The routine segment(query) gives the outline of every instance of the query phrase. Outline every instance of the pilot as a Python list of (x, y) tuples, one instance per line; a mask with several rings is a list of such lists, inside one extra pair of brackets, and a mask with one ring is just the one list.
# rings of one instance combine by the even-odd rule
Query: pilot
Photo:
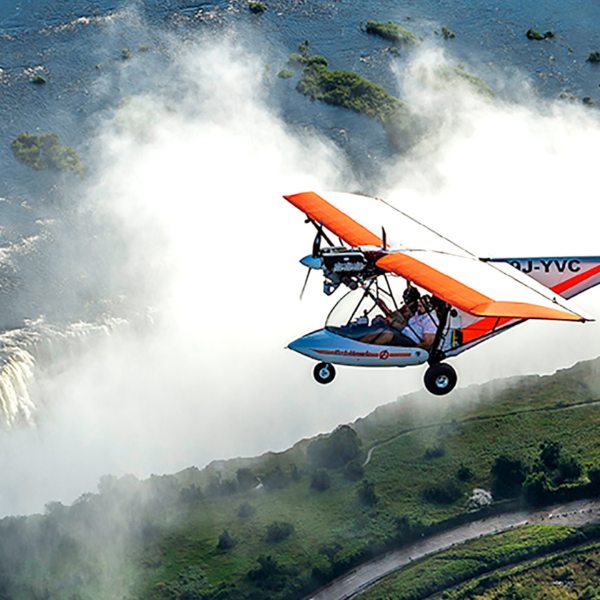
[(403, 328), (401, 333), (412, 341), (414, 346), (428, 349), (433, 345), (438, 327), (437, 316), (431, 304), (430, 296), (423, 296), (417, 300), (414, 314), (409, 320), (405, 328)]
[[(428, 296), (421, 297), (415, 288), (411, 288), (413, 291), (408, 299), (410, 301), (399, 311), (393, 312), (386, 320), (385, 326), (362, 337), (361, 342), (379, 345), (389, 345), (409, 347), (421, 347), (427, 349), (431, 347), (435, 339), (438, 325), (436, 316)], [(412, 315), (407, 322), (401, 313), (406, 313), (407, 308)]]

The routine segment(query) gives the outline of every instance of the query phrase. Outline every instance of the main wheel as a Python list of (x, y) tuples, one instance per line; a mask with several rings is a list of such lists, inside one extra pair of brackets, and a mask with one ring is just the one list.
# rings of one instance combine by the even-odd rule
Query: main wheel
[(444, 395), (453, 390), (457, 382), (457, 373), (451, 365), (444, 363), (437, 363), (430, 366), (427, 370), (424, 376), (424, 385), (429, 392), (435, 395)]
[(316, 365), (313, 370), (313, 375), (316, 381), (321, 384), (327, 384), (331, 382), (335, 378), (336, 372), (333, 364), (321, 362)]

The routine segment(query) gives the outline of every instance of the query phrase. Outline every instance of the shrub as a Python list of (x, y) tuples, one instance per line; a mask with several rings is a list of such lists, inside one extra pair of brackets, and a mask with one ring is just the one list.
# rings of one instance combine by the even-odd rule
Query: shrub
[(225, 529), (220, 535), (218, 540), (217, 547), (218, 550), (225, 551), (230, 549), (234, 547), (236, 542), (233, 537), (229, 534), (228, 530)]
[(191, 485), (187, 487), (180, 490), (179, 498), (180, 502), (187, 504), (196, 504), (201, 501), (204, 497), (204, 495), (201, 488), (195, 485)]
[(240, 491), (247, 491), (254, 488), (260, 482), (252, 470), (248, 468), (239, 468), (236, 473), (236, 478), (238, 487)]
[(424, 453), (424, 458), (429, 460), (430, 459), (440, 458), (440, 457), (444, 456), (446, 452), (445, 448), (441, 446), (427, 448)]
[(294, 72), (289, 69), (284, 68), (279, 71), (277, 75), (279, 78), (286, 79), (290, 78), (294, 76)]
[(498, 456), (495, 460), (490, 470), (491, 478), (491, 489), (492, 493), (495, 498), (507, 498), (517, 496), (520, 492), (527, 473), (527, 468), (520, 459), (514, 459), (504, 456)]
[(373, 483), (366, 480), (363, 480), (360, 486), (357, 491), (358, 498), (361, 503), (366, 506), (373, 506), (377, 503), (379, 499), (375, 491)]
[(568, 457), (570, 458), (565, 458), (560, 461), (554, 480), (556, 484), (561, 484), (567, 482), (573, 482), (578, 480), (582, 474), (582, 466), (574, 457)]
[(319, 469), (315, 471), (312, 477), (310, 487), (317, 491), (324, 491), (330, 488), (331, 484), (331, 478), (328, 473), (325, 469)]
[(550, 480), (544, 471), (538, 471), (528, 475), (523, 484), (523, 490), (526, 500), (530, 503), (535, 505), (543, 503), (548, 498), (552, 488)]
[(561, 449), (561, 445), (559, 442), (551, 441), (545, 441), (539, 445), (540, 451), (539, 458), (546, 470), (551, 471), (557, 468), (559, 465)]
[(462, 494), (459, 488), (451, 480), (446, 482), (424, 488), (422, 494), (423, 499), (428, 502), (438, 504), (451, 504), (460, 498)]
[(288, 538), (294, 531), (294, 527), (291, 523), (285, 522), (274, 522), (268, 526), (265, 535), (265, 541), (269, 543), (277, 543), (282, 541)]
[(262, 482), (265, 488), (270, 491), (274, 490), (283, 489), (290, 484), (290, 478), (280, 467), (276, 467), (275, 469), (266, 474), (262, 478)]
[(457, 470), (456, 475), (457, 479), (462, 482), (466, 482), (471, 481), (473, 477), (473, 473), (471, 469), (465, 465), (461, 463), (461, 464)]
[(288, 64), (292, 66), (298, 67), (302, 67), (306, 64), (308, 59), (305, 55), (297, 53), (291, 53), (288, 57)]
[(351, 461), (345, 466), (343, 474), (345, 478), (351, 481), (359, 481), (364, 475), (364, 468), (360, 460), (356, 459)]
[(237, 515), (241, 518), (250, 518), (256, 514), (256, 508), (252, 505), (247, 502), (243, 502), (238, 509)]
[(267, 8), (265, 4), (261, 2), (250, 2), (248, 6), (250, 11), (251, 12), (255, 14), (261, 14), (265, 12)]
[(347, 463), (359, 457), (361, 443), (359, 438), (353, 428), (347, 425), (342, 425), (335, 430), (330, 435), (319, 438), (310, 443), (307, 449), (307, 455), (309, 462), (319, 467), (332, 468), (344, 467)]
[(452, 31), (446, 26), (442, 26), (441, 30), (442, 36), (446, 39), (452, 39), (456, 37), (456, 34)]
[(600, 52), (598, 51), (594, 51), (589, 54), (587, 61), (588, 62), (598, 64), (596, 63), (600, 63)]
[(590, 488), (596, 493), (600, 493), (600, 467), (594, 467), (588, 470), (588, 477), (590, 481)]

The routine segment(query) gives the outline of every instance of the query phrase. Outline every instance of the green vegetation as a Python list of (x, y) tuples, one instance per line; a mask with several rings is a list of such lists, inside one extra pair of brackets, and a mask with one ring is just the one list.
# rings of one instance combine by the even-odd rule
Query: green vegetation
[(263, 14), (267, 9), (266, 5), (264, 3), (260, 2), (250, 2), (248, 5), (249, 11), (255, 14)]
[[(139, 481), (132, 477), (102, 477), (96, 494), (86, 494), (70, 507), (51, 502), (45, 515), (0, 520), (0, 590), (10, 598), (120, 598), (154, 600), (177, 598), (278, 600), (300, 598), (326, 582), (375, 555), (431, 533), (500, 510), (501, 504), (479, 513), (468, 513), (468, 502), (474, 488), (524, 495), (537, 502), (536, 494), (557, 500), (600, 492), (600, 447), (596, 441), (600, 422), (600, 361), (581, 364), (550, 377), (533, 377), (476, 390), (458, 390), (441, 403), (419, 394), (379, 408), (367, 418), (335, 430), (332, 434), (302, 441), (284, 453), (269, 453), (259, 458), (218, 461), (201, 471), (192, 467), (175, 475)], [(310, 487), (317, 472), (330, 486)], [(435, 452), (426, 459), (427, 449), (444, 448), (444, 453)], [(456, 477), (463, 467), (468, 468), (469, 477)]]
[(132, 58), (132, 52), (130, 48), (126, 47), (121, 50), (121, 56), (122, 60), (128, 60)]
[(83, 176), (84, 169), (75, 150), (60, 144), (58, 135), (54, 133), (43, 134), (39, 135), (24, 132), (19, 134), (11, 144), (12, 151), (16, 159), (37, 170), (52, 169), (63, 171), (70, 171)]
[(414, 45), (420, 42), (421, 38), (394, 22), (384, 22), (369, 20), (365, 26), (365, 31), (370, 34), (375, 35), (394, 42), (407, 45)]
[(307, 63), (297, 86), (298, 91), (308, 96), (314, 100), (319, 100), (337, 106), (341, 106), (360, 113), (368, 117), (376, 119), (381, 122), (385, 129), (391, 142), (397, 147), (403, 147), (408, 134), (408, 128), (410, 123), (407, 107), (399, 100), (387, 92), (383, 86), (373, 83), (357, 74), (349, 71), (339, 70), (330, 70), (320, 62), (310, 62), (307, 58)]
[(435, 68), (435, 76), (444, 84), (460, 84), (469, 86), (472, 90), (485, 97), (493, 98), (495, 95), (492, 89), (480, 78), (468, 72), (462, 66), (454, 67), (446, 65), (441, 65)]
[(526, 37), (531, 40), (540, 40), (551, 39), (555, 37), (553, 31), (548, 31), (543, 34), (536, 30), (530, 27), (526, 33)]
[(442, 35), (444, 39), (454, 39), (456, 36), (456, 34), (446, 26), (442, 26), (441, 31)]
[(30, 81), (32, 83), (38, 85), (42, 85), (46, 83), (46, 78), (40, 73), (36, 73), (31, 76)]
[(380, 600), (386, 598), (394, 598), (408, 600), (424, 598), (483, 573), (487, 573), (504, 566), (584, 543), (590, 534), (595, 540), (600, 533), (596, 530), (588, 533), (571, 527), (561, 526), (536, 525), (523, 527), (495, 535), (473, 540), (415, 562), (388, 576), (359, 596), (363, 600)]
[(586, 61), (594, 64), (599, 64), (600, 62), (600, 52), (598, 51), (594, 51), (589, 54), (589, 55)]
[(277, 75), (279, 78), (286, 79), (290, 78), (294, 76), (294, 72), (292, 70), (284, 68), (279, 71)]
[[(600, 570), (600, 544), (596, 542), (580, 546), (575, 549), (559, 551), (544, 557), (528, 561), (518, 566), (484, 575), (443, 593), (443, 598), (447, 600), (458, 600), (475, 597), (479, 600), (534, 600), (541, 598), (564, 600), (598, 600), (598, 574)], [(597, 532), (592, 531), (590, 537), (597, 538)], [(583, 533), (589, 536), (589, 530)]]

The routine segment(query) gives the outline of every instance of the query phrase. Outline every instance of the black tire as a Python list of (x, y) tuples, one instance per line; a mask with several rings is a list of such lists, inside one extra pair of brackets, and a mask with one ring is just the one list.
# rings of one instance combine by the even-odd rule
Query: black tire
[(334, 380), (336, 374), (336, 370), (332, 364), (328, 363), (321, 362), (316, 365), (313, 370), (313, 374), (314, 378), (318, 383), (323, 384), (327, 384)]
[(457, 373), (451, 365), (444, 363), (437, 363), (430, 366), (427, 370), (424, 376), (424, 384), (427, 390), (431, 393), (439, 396), (447, 394), (453, 390), (457, 382)]

